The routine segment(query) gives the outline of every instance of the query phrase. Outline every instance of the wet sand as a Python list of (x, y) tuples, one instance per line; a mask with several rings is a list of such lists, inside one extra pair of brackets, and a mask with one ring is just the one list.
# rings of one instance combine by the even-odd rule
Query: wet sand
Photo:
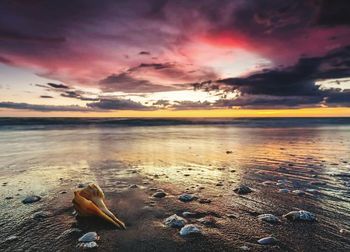
[[(159, 127), (112, 128), (99, 127), (34, 130), (8, 130), (0, 136), (1, 150), (0, 192), (1, 200), (0, 245), (2, 251), (77, 251), (78, 238), (86, 232), (95, 231), (100, 235), (98, 251), (243, 251), (242, 246), (246, 246), (252, 251), (350, 251), (350, 236), (340, 232), (341, 228), (350, 230), (350, 179), (349, 152), (350, 147), (349, 128), (271, 128), (265, 129), (210, 126), (163, 126)], [(97, 182), (105, 192), (108, 206), (128, 226), (126, 231), (119, 230), (100, 220), (74, 217), (71, 201), (79, 183)], [(197, 213), (193, 218), (186, 218), (188, 222), (196, 224), (202, 231), (202, 235), (191, 237), (181, 237), (178, 229), (164, 226), (164, 219), (174, 214), (181, 216), (184, 211)], [(299, 208), (316, 214), (317, 222), (309, 223), (288, 221), (281, 216)], [(283, 221), (279, 224), (270, 224), (258, 220), (257, 215), (266, 213), (274, 214)], [(244, 183), (253, 189), (252, 193), (238, 196), (232, 189)], [(294, 194), (277, 192), (282, 188), (287, 188), (291, 191), (313, 189), (318, 191), (299, 196)], [(32, 194), (40, 195), (42, 199), (38, 202), (24, 205), (21, 201), (25, 196)], [(184, 203), (177, 197), (185, 192), (197, 195), (199, 200)], [(279, 241), (273, 245), (259, 245), (256, 240), (271, 235)], [(160, 199), (152, 197), (153, 188), (163, 189), (168, 195)], [(216, 224), (207, 226), (197, 221), (204, 216), (212, 216)], [(45, 218), (35, 219), (32, 215), (40, 211), (51, 213)], [(82, 233), (61, 234), (72, 228), (79, 228)], [(5, 240), (12, 235), (18, 236), (14, 241)], [(200, 199), (210, 199), (211, 203), (201, 203)], [(137, 188), (129, 187), (137, 184)]]

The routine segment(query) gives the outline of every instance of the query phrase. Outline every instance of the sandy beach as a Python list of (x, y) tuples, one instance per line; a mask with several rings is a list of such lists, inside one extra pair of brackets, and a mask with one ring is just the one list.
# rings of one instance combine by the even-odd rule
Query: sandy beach
[[(112, 124), (82, 123), (64, 125), (55, 123), (31, 122), (29, 127), (22, 123), (4, 123), (0, 129), (0, 229), (0, 251), (80, 251), (78, 240), (86, 232), (96, 232), (100, 237), (96, 251), (321, 251), (350, 251), (350, 158), (350, 120), (338, 122), (321, 121), (317, 123), (306, 119), (297, 123), (288, 123), (291, 127), (284, 127), (286, 119), (276, 119), (272, 122), (241, 121), (207, 122), (179, 122), (165, 121), (147, 124), (138, 122), (132, 127)], [(72, 202), (74, 190), (95, 182), (105, 191), (107, 207), (126, 223), (127, 230), (119, 230), (99, 218), (81, 218), (75, 216)], [(165, 219), (174, 214), (197, 226), (201, 234), (183, 236), (179, 234), (180, 228), (173, 228), (164, 224)], [(286, 220), (283, 215), (297, 210), (305, 210), (315, 214), (317, 221), (311, 222)], [(280, 221), (274, 225), (258, 219), (260, 214), (274, 214)], [(273, 244), (261, 245), (256, 241), (269, 235), (277, 239)], [(40, 201), (23, 205), (22, 200), (29, 195), (41, 196)], [(233, 190), (242, 185), (248, 186), (253, 192), (246, 194), (237, 194)], [(195, 200), (183, 203), (178, 197), (183, 194), (195, 195)], [(167, 196), (160, 198), (152, 196), (158, 191), (164, 191)]]

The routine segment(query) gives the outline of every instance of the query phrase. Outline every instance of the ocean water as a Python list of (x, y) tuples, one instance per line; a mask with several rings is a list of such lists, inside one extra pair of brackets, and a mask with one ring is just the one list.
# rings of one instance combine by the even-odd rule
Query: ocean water
[[(309, 226), (307, 236), (316, 242), (302, 242), (296, 246), (295, 240), (304, 239), (299, 227), (295, 229), (283, 225), (277, 229), (255, 228), (261, 232), (272, 233), (279, 238), (287, 249), (302, 251), (324, 243), (326, 248), (343, 248), (350, 249), (349, 239), (339, 233), (339, 229), (350, 229), (350, 118), (315, 118), (305, 119), (295, 118), (275, 119), (269, 118), (251, 119), (73, 119), (65, 118), (47, 119), (43, 118), (31, 119), (1, 118), (0, 123), (0, 227), (0, 241), (12, 235), (19, 235), (21, 242), (9, 243), (4, 247), (10, 250), (50, 248), (61, 245), (56, 237), (74, 221), (70, 215), (71, 210), (71, 193), (79, 183), (96, 182), (108, 193), (127, 190), (130, 182), (137, 183), (147, 182), (165, 186), (179, 192), (189, 188), (210, 198), (218, 198), (218, 202), (222, 202), (221, 211), (231, 210), (257, 212), (271, 212), (280, 215), (295, 209), (305, 209), (317, 214), (319, 221), (316, 232)], [(232, 196), (232, 188), (243, 183), (251, 186), (256, 192), (249, 201)], [(38, 224), (30, 217), (34, 212), (50, 209), (62, 217), (56, 219), (44, 220)], [(297, 190), (317, 189), (301, 197), (291, 193), (282, 195), (277, 191), (282, 188)], [(32, 194), (39, 195), (44, 199), (37, 204), (25, 205), (20, 202), (25, 196)], [(245, 238), (249, 232), (248, 228), (237, 222)], [(228, 236), (231, 224), (226, 227), (227, 232), (222, 239), (233, 240)], [(283, 185), (276, 185), (277, 180), (284, 180)], [(222, 182), (224, 186), (217, 187), (217, 182)], [(35, 239), (41, 240), (39, 248)], [(207, 189), (199, 192), (199, 186)], [(267, 183), (262, 183), (270, 180), (275, 184)]]

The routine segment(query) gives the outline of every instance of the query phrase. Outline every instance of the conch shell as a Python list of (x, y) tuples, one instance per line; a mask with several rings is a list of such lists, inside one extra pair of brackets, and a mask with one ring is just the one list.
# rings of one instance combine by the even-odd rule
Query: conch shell
[(106, 206), (104, 202), (104, 198), (105, 198), (104, 194), (102, 190), (98, 185), (94, 184), (89, 184), (86, 188), (79, 190), (74, 191), (73, 205), (79, 216), (98, 216), (107, 221), (111, 223), (117, 227), (121, 229), (126, 229), (125, 224), (116, 217)]

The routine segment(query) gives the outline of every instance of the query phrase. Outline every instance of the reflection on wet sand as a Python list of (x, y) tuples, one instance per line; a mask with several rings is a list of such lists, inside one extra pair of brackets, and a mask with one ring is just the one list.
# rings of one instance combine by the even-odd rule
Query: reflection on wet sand
[[(13, 197), (0, 202), (1, 238), (2, 242), (12, 235), (18, 236), (18, 240), (3, 243), (3, 248), (10, 251), (22, 249), (42, 250), (59, 249), (66, 251), (75, 249), (78, 235), (62, 236), (63, 232), (74, 227), (86, 232), (97, 231), (102, 238), (98, 245), (105, 250), (151, 251), (156, 243), (158, 251), (183, 249), (204, 250), (227, 250), (247, 246), (254, 251), (265, 250), (264, 246), (257, 243), (258, 239), (272, 235), (278, 240), (278, 244), (268, 248), (272, 250), (308, 251), (327, 250), (350, 250), (349, 238), (340, 233), (340, 229), (350, 229), (349, 170), (350, 131), (347, 127), (319, 128), (242, 128), (227, 126), (173, 126), (141, 127), (96, 127), (30, 130), (9, 130), (0, 135), (0, 177), (2, 198)], [(80, 183), (96, 182), (105, 191), (111, 211), (120, 213), (120, 218), (126, 221), (127, 231), (116, 231), (111, 227), (97, 221), (76, 219), (72, 213), (72, 193)], [(164, 227), (163, 220), (174, 214), (182, 215), (185, 211), (195, 213), (198, 218), (186, 218), (189, 222), (198, 225), (207, 239), (193, 238), (190, 246), (187, 240), (178, 236), (178, 231)], [(318, 223), (292, 223), (281, 217), (288, 212), (301, 209), (316, 213)], [(282, 219), (282, 223), (274, 225), (258, 221), (257, 216), (266, 213), (273, 214)], [(20, 202), (24, 197), (32, 194), (39, 195), (43, 200), (26, 206)], [(238, 195), (233, 192), (234, 188), (242, 184), (252, 187), (253, 192), (246, 195)], [(185, 203), (177, 199), (183, 193), (195, 194), (199, 199)], [(49, 211), (53, 216), (34, 220), (31, 216), (39, 211)], [(203, 224), (199, 218), (210, 216), (216, 221), (213, 226)], [(162, 189), (167, 195), (163, 198), (152, 198), (155, 189)]]

